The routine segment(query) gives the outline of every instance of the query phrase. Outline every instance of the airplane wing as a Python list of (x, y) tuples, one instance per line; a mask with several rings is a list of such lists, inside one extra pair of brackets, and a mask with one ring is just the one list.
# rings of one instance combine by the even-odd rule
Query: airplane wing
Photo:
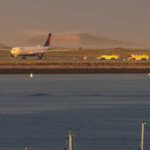
[(55, 49), (57, 50), (53, 49), (49, 49), (51, 50), (45, 51), (46, 53), (55, 52), (66, 52), (78, 50), (79, 49)]

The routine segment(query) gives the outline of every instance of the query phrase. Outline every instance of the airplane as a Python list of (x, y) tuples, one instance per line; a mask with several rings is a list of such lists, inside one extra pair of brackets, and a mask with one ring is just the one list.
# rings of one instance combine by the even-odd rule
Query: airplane
[(29, 47), (15, 47), (10, 50), (10, 52), (9, 56), (14, 58), (21, 57), (22, 59), (26, 59), (26, 57), (31, 56), (35, 56), (39, 59), (42, 59), (44, 55), (44, 53), (45, 53), (49, 50), (50, 46), (51, 36), (53, 34), (49, 33), (45, 43), (43, 46)]

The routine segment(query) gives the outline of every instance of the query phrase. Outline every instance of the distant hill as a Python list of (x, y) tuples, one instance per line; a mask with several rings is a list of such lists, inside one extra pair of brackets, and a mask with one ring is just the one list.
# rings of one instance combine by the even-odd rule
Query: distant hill
[[(113, 48), (117, 47), (130, 48), (139, 48), (145, 47), (145, 45), (132, 43), (133, 42), (127, 42), (111, 39), (103, 37), (96, 36), (91, 34), (81, 33), (77, 33), (73, 34), (54, 34), (52, 35), (52, 39), (51, 46), (54, 47), (71, 48), (77, 48), (81, 47), (86, 48)], [(21, 45), (28, 46), (43, 45), (45, 41), (47, 34), (46, 36), (40, 35), (33, 37), (26, 41), (22, 43), (21, 44)]]
[(140, 46), (144, 46), (144, 45), (132, 43), (133, 42), (127, 42), (116, 40), (103, 37), (100, 37), (89, 34), (81, 34), (83, 33), (77, 35), (80, 37), (80, 43), (82, 47), (82, 44), (84, 48), (84, 46), (87, 47), (92, 47), (99, 48), (99, 47), (106, 48), (113, 48), (117, 47), (130, 48), (138, 47)]

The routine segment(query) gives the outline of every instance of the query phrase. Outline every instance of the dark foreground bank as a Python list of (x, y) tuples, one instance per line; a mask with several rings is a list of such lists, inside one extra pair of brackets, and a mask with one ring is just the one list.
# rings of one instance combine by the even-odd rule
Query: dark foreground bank
[(45, 62), (39, 61), (41, 62), (27, 61), (28, 62), (24, 61), (20, 62), (0, 62), (0, 74), (26, 74), (30, 73), (43, 74), (69, 74), (82, 73), (80, 74), (89, 73), (89, 74), (96, 73), (149, 73), (150, 71), (150, 62), (131, 62), (125, 61), (127, 62), (119, 61), (118, 62), (112, 61), (108, 62), (104, 61), (99, 62), (93, 61), (95, 62), (85, 61), (81, 61), (75, 62), (77, 61), (71, 62), (54, 62), (47, 61), (49, 62)]

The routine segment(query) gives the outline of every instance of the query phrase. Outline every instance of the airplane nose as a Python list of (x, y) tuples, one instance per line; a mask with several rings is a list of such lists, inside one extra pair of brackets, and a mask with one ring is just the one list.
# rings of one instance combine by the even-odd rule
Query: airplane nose
[(10, 53), (14, 55), (15, 54), (15, 50), (13, 48), (10, 52), (12, 52)]
[(12, 55), (16, 57), (19, 55), (20, 55), (21, 51), (20, 48), (14, 48), (10, 51), (11, 55)]

